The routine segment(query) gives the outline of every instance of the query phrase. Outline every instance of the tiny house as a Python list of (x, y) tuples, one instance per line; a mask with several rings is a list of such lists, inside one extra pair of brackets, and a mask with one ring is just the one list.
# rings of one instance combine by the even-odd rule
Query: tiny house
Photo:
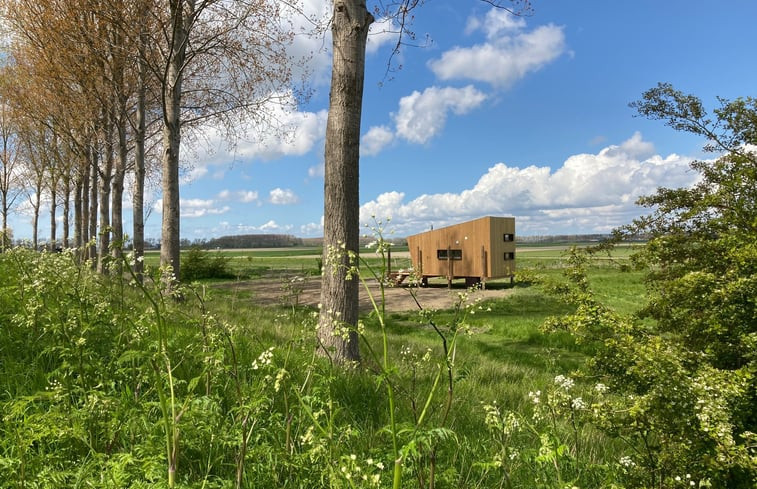
[(407, 237), (409, 250), (414, 269), (426, 285), (429, 277), (446, 277), (450, 286), (453, 279), (464, 278), (468, 286), (478, 283), (485, 285), (486, 279), (513, 277), (515, 272), (515, 220), (511, 217), (493, 217), (489, 216), (425, 232)]

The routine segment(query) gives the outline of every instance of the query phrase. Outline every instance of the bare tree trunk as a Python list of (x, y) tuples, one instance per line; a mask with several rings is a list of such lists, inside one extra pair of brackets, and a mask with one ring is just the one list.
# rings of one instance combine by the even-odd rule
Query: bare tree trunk
[[(346, 267), (352, 266), (346, 253), (353, 253), (357, 260), (359, 236), (359, 146), (366, 45), (368, 29), (375, 18), (367, 11), (364, 0), (337, 0), (334, 4), (332, 26), (333, 48), (333, 62), (329, 112), (326, 132), (324, 202), (324, 263), (321, 294), (322, 308), (319, 321), (319, 339), (324, 350), (337, 363), (360, 360), (358, 338), (355, 328), (358, 317), (358, 297), (359, 285), (357, 279), (347, 280)], [(346, 336), (340, 330), (344, 327), (350, 328)], [(334, 251), (341, 255), (334, 261)]]
[[(89, 199), (90, 203), (89, 212), (89, 235), (87, 241), (96, 240), (97, 236), (98, 196), (99, 171), (98, 166), (98, 152), (93, 142), (89, 149), (90, 153), (90, 175), (91, 179), (90, 188), (90, 195)], [(96, 266), (96, 244), (92, 243), (89, 247), (88, 258), (93, 260), (93, 267)]]
[[(181, 121), (180, 117), (183, 74), (183, 66), (185, 61), (188, 38), (186, 19), (194, 13), (194, 1), (184, 2), (171, 2), (172, 26), (173, 30), (165, 80), (163, 84), (163, 93), (162, 98), (164, 122), (163, 128), (162, 189), (161, 266), (171, 265), (176, 279), (180, 278), (180, 207), (179, 184), (179, 160)], [(185, 2), (189, 13), (183, 13)]]
[(39, 224), (40, 198), (40, 191), (36, 192), (36, 193), (32, 203), (33, 210), (32, 227), (33, 234), (32, 239), (32, 246), (34, 250), (38, 250), (38, 230)]
[[(132, 204), (133, 208), (133, 247), (135, 260), (134, 269), (137, 279), (141, 282), (144, 269), (143, 259), (144, 255), (144, 227), (144, 211), (145, 171), (146, 93), (145, 81), (147, 76), (146, 65), (143, 54), (139, 60), (139, 84), (137, 97), (135, 143), (134, 181), (133, 198)], [(143, 34), (140, 38), (140, 51), (145, 46), (147, 37)]]
[(112, 256), (118, 263), (122, 254), (124, 237), (123, 226), (123, 204), (124, 182), (125, 177), (128, 151), (126, 133), (126, 121), (124, 115), (117, 122), (118, 141), (117, 145), (118, 149), (112, 183), (112, 197), (111, 224), (113, 235), (113, 240), (114, 246), (112, 250)]
[(62, 217), (62, 244), (63, 248), (69, 248), (70, 218), (70, 203), (72, 191), (71, 186), (71, 180), (70, 169), (66, 169), (63, 179), (63, 188)]
[(85, 180), (88, 176), (84, 176), (82, 171), (77, 171), (76, 178), (74, 184), (74, 246), (77, 250), (77, 256), (79, 256), (80, 250), (83, 242), (84, 216), (85, 200), (87, 197), (84, 184)]
[[(41, 195), (43, 188), (44, 179), (43, 174), (44, 170), (40, 167), (34, 168), (35, 173), (34, 188), (34, 195), (30, 200), (33, 211), (32, 226), (33, 230), (32, 245), (34, 250), (38, 250), (39, 242), (38, 233), (41, 202)], [(35, 165), (40, 165), (40, 162), (34, 162)]]
[(0, 227), (0, 251), (5, 251), (7, 245), (9, 245), (9, 236), (7, 224), (8, 213), (9, 213), (7, 197), (7, 193), (4, 191), (0, 193), (2, 220), (2, 227)]
[[(51, 180), (50, 185), (50, 236), (49, 243), (50, 251), (55, 251), (57, 238), (57, 224), (56, 220), (57, 208), (57, 185), (55, 182), (55, 175), (50, 175)], [(53, 173), (55, 172), (54, 168), (52, 172)]]
[(110, 112), (104, 114), (105, 120), (104, 147), (104, 157), (105, 163), (100, 175), (99, 201), (99, 229), (97, 255), (98, 260), (97, 271), (103, 274), (107, 274), (108, 269), (107, 265), (110, 243), (110, 205), (111, 187), (114, 159), (113, 136), (113, 126)]
[(57, 223), (56, 219), (57, 213), (57, 198), (59, 179), (61, 168), (61, 162), (57, 134), (53, 132), (48, 163), (48, 186), (50, 193), (50, 232), (49, 245), (50, 251), (55, 251), (57, 238)]

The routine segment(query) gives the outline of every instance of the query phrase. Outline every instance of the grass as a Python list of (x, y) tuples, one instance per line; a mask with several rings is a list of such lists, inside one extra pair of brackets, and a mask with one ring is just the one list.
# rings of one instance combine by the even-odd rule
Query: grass
[[(403, 470), (405, 487), (427, 486), (433, 466), (438, 487), (499, 487), (505, 480), (501, 467), (488, 466), (498, 450), (518, 449), (522, 455), (506, 466), (513, 487), (562, 487), (565, 478), (587, 488), (606, 476), (608, 461), (619, 459), (619, 444), (587, 425), (572, 426), (563, 418), (546, 433), (541, 425), (519, 431), (503, 442), (487, 423), (484, 406), (496, 402), (503, 413), (513, 412), (528, 424), (535, 407), (528, 393), (551, 390), (555, 376), (572, 374), (592, 354), (590, 345), (577, 345), (568, 334), (544, 334), (539, 327), (547, 317), (571, 312), (569, 308), (528, 283), (517, 283), (506, 298), (434, 313), (431, 320), (449, 340), (456, 327), (472, 333), (458, 338), (454, 361), (451, 410), (446, 416), (447, 393), (443, 374), (438, 389), (431, 388), (444, 363), (439, 333), (417, 312), (392, 313), (385, 317), (392, 369), (382, 373), (368, 355), (368, 343), (377, 350), (381, 339), (376, 315), (365, 316), (364, 369), (335, 370), (313, 355), (313, 310), (255, 306), (244, 294), (232, 288), (214, 288), (211, 283), (185, 294), (183, 303), (164, 302), (158, 309), (170, 335), (164, 348), (158, 341), (155, 318), (146, 301), (129, 287), (79, 272), (60, 256), (31, 257), (36, 263), (12, 263), (10, 255), (0, 257), (0, 269), (6, 281), (0, 289), (0, 318), (7, 326), (0, 337), (2, 392), (0, 410), (9, 413), (0, 423), (0, 476), (24, 488), (23, 472), (56, 487), (73, 487), (85, 481), (109, 480), (110, 487), (141, 487), (162, 481), (167, 458), (162, 440), (178, 426), (179, 484), (183, 487), (232, 487), (240, 452), (246, 463), (244, 479), (246, 487), (351, 487), (338, 467), (355, 474), (353, 454), (358, 461), (372, 459), (390, 467), (386, 382), (395, 387), (401, 441), (408, 450)], [(597, 294), (622, 312), (632, 312), (643, 294), (642, 277), (638, 272), (621, 272), (615, 261), (628, 259), (626, 250), (595, 262), (589, 272)], [(235, 270), (282, 271), (312, 270), (319, 249), (227, 252)], [(561, 254), (553, 250), (519, 250), (518, 267), (530, 266), (553, 278), (562, 270)], [(539, 454), (546, 453), (545, 436), (571, 448), (558, 456), (562, 472), (540, 462)], [(160, 391), (176, 397), (175, 411), (158, 409)], [(389, 473), (363, 463), (361, 473), (378, 475), (382, 485), (389, 485)], [(432, 390), (427, 421), (411, 430)], [(47, 269), (63, 272), (37, 277)], [(270, 363), (265, 363), (268, 349), (273, 348)], [(148, 265), (157, 259), (148, 254)]]

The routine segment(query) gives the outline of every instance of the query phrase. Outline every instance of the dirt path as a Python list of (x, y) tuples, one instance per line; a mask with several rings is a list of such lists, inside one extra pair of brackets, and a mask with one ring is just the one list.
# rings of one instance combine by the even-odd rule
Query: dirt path
[[(290, 305), (296, 301), (298, 304), (316, 307), (320, 300), (320, 277), (293, 277), (288, 280), (266, 278), (220, 285), (218, 287), (234, 289), (243, 294), (250, 294), (253, 302), (260, 305)], [(428, 287), (412, 288), (420, 304), (426, 309), (444, 309), (452, 307), (458, 299), (458, 294), (466, 291), (463, 281), (456, 281), (450, 291), (445, 283), (431, 283)], [(408, 287), (393, 287), (385, 289), (386, 303), (386, 311), (397, 312), (418, 310), (418, 306)], [(487, 286), (487, 290), (480, 290), (473, 293), (470, 300), (480, 297), (486, 299), (505, 297), (512, 292), (509, 286), (499, 283), (492, 283)], [(361, 286), (359, 307), (362, 314), (370, 312), (372, 308), (369, 293)], [(374, 280), (368, 283), (372, 294), (377, 302), (379, 298), (379, 286)]]

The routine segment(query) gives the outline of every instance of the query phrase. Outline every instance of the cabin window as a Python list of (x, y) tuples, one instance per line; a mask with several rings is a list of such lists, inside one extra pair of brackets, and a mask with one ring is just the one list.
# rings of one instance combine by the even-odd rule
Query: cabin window
[(505, 252), (504, 255), (504, 260), (514, 260), (515, 258), (515, 252)]
[(510, 242), (514, 241), (514, 234), (510, 234), (504, 234), (504, 241), (506, 242)]
[[(462, 249), (449, 249), (450, 254), (449, 259), (452, 260), (462, 260)], [(437, 258), (440, 260), (448, 260), (448, 249), (438, 249), (437, 252)]]

